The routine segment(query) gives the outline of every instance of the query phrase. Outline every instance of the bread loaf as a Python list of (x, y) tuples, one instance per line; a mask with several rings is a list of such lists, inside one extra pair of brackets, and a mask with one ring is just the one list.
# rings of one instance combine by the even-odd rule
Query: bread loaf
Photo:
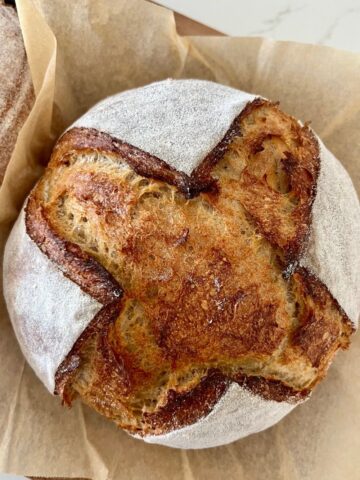
[(7, 243), (4, 262), (5, 297), (12, 322), (26, 359), (50, 391), (59, 395), (68, 406), (78, 397), (128, 432), (147, 441), (182, 448), (202, 448), (224, 444), (269, 427), (309, 397), (315, 386), (323, 379), (338, 349), (347, 349), (358, 319), (360, 274), (360, 206), (350, 179), (340, 163), (329, 153), (310, 128), (281, 111), (276, 103), (218, 84), (196, 80), (168, 80), (113, 96), (99, 103), (65, 132), (56, 144), (48, 168), (31, 193)]
[(16, 142), (17, 136), (32, 107), (34, 99), (33, 88), (20, 28), (16, 12), (14, 8), (9, 6), (4, 6), (0, 0), (0, 148), (0, 184), (1, 184), (9, 161)]

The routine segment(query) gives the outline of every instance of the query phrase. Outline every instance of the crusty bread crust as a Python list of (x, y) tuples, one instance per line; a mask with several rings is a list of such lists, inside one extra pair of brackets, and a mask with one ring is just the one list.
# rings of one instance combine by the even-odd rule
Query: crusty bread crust
[(73, 128), (59, 140), (45, 174), (33, 191), (28, 202), (26, 222), (28, 234), (45, 254), (61, 267), (67, 276), (105, 305), (77, 342), (58, 370), (56, 378), (57, 391), (69, 405), (78, 393), (83, 400), (127, 430), (141, 434), (161, 434), (193, 423), (209, 412), (233, 381), (267, 399), (296, 402), (307, 396), (324, 375), (336, 351), (347, 347), (352, 329), (351, 322), (322, 283), (297, 263), (306, 243), (319, 168), (318, 144), (307, 125), (302, 127), (275, 104), (264, 100), (255, 100), (237, 117), (222, 141), (190, 176), (175, 170), (159, 159), (106, 134), (89, 129)]
[(81, 287), (83, 291), (89, 294), (99, 302), (103, 304), (108, 304), (121, 297), (122, 293), (122, 289), (110, 273), (103, 268), (100, 264), (78, 246), (65, 240), (51, 227), (47, 217), (47, 213), (41, 204), (37, 203), (34, 195), (31, 195), (26, 206), (26, 223), (27, 231), (31, 233), (31, 238), (40, 246), (42, 251), (54, 262), (62, 267), (63, 273)]

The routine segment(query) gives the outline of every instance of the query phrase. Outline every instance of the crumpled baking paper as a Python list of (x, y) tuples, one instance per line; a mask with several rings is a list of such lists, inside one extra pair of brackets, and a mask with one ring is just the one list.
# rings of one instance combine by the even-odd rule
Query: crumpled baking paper
[[(20, 134), (0, 192), (0, 229), (1, 253), (10, 228), (26, 196), (43, 169), (58, 135), (80, 115), (99, 100), (113, 93), (169, 77), (208, 79), (280, 101), (282, 109), (304, 121), (311, 120), (313, 128), (348, 170), (358, 190), (360, 186), (360, 55), (330, 48), (257, 38), (203, 37), (182, 37), (177, 34), (173, 13), (143, 0), (84, 0), (70, 1), (18, 0), (18, 11), (37, 97), (35, 104)], [(76, 477), (97, 479), (198, 480), (257, 480), (262, 479), (283, 480), (343, 480), (360, 478), (360, 337), (355, 335), (350, 351), (338, 353), (325, 381), (317, 387), (310, 401), (300, 406), (273, 428), (226, 446), (207, 450), (184, 451), (146, 444), (129, 436), (111, 423), (78, 402), (69, 410), (61, 406), (59, 399), (50, 396), (25, 362), (18, 346), (1, 296), (0, 305), (0, 471), (37, 477)]]

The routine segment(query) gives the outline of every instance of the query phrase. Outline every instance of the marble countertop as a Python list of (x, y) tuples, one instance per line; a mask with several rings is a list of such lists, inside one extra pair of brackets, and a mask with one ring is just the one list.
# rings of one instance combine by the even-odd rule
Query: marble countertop
[(252, 0), (248, 1), (242, 0), (156, 0), (156, 3), (163, 5), (191, 18), (229, 35), (238, 36), (263, 36), (272, 38), (276, 40), (287, 40), (308, 43), (321, 44), (360, 53), (360, 0)]

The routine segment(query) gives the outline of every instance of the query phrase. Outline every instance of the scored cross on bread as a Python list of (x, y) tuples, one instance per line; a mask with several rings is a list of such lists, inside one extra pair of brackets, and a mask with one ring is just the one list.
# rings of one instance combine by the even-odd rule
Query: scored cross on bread
[(125, 429), (142, 434), (160, 434), (189, 424), (208, 414), (233, 381), (267, 399), (296, 401), (307, 396), (323, 377), (336, 351), (347, 347), (353, 328), (350, 320), (322, 282), (298, 263), (307, 240), (319, 168), (319, 150), (317, 141), (308, 127), (300, 125), (271, 102), (258, 99), (250, 103), (234, 121), (224, 138), (190, 176), (177, 171), (158, 158), (108, 135), (89, 128), (71, 128), (58, 142), (46, 172), (29, 197), (26, 215), (27, 232), (45, 254), (60, 266), (65, 275), (104, 306), (80, 337), (57, 371), (56, 389), (68, 405), (77, 396)]

